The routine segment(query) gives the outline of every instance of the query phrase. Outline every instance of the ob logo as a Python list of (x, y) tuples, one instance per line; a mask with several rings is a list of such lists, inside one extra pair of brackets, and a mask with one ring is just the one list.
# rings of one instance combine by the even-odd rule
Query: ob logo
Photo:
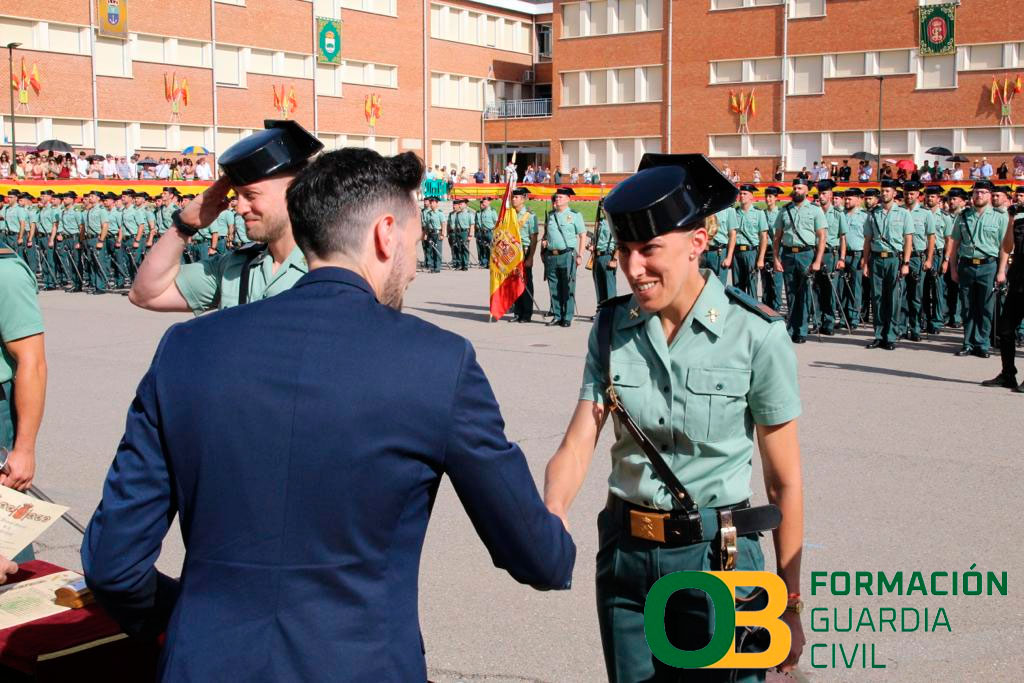
[[(780, 619), (786, 608), (788, 593), (784, 582), (776, 574), (760, 571), (734, 571), (722, 572), (680, 571), (662, 577), (651, 588), (644, 607), (644, 628), (649, 647), (654, 655), (665, 664), (678, 668), (740, 668), (767, 669), (781, 664), (787, 657), (791, 644), (791, 633), (788, 626)], [(685, 588), (703, 591), (713, 603), (715, 619), (715, 629), (710, 642), (700, 650), (680, 650), (670, 642), (665, 627), (666, 606), (672, 594)], [(770, 635), (770, 645), (766, 651), (758, 653), (739, 653), (735, 651), (735, 633), (737, 626), (757, 626), (766, 629)], [(736, 611), (735, 606), (735, 591), (738, 586), (752, 586), (764, 588), (768, 596), (768, 605), (761, 611)]]

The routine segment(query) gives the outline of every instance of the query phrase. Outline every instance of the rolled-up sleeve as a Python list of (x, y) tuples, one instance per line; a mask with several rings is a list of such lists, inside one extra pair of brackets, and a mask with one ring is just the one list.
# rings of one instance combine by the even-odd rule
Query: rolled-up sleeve
[[(584, 366), (582, 383), (579, 394), (579, 399), (592, 401), (600, 404), (604, 404), (604, 378), (599, 364), (598, 343), (598, 331), (599, 327), (595, 322), (589, 335), (588, 350)], [(605, 309), (609, 312), (602, 311), (599, 315), (610, 314), (610, 309)]]
[(797, 380), (796, 355), (783, 323), (773, 323), (751, 359), (751, 385), (747, 396), (749, 408), (755, 423), (763, 425), (776, 425), (785, 423), (798, 417), (802, 409)]
[(196, 263), (186, 264), (180, 267), (178, 274), (175, 279), (175, 284), (190, 308), (197, 315), (216, 306), (219, 300), (220, 286), (225, 255), (217, 255)]

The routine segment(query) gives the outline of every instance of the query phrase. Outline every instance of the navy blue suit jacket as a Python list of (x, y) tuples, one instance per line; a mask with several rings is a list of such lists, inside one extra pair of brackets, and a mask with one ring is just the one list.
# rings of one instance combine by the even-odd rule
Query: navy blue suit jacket
[[(99, 600), (132, 635), (167, 634), (160, 676), (172, 681), (416, 681), (427, 677), (417, 613), (418, 565), (432, 501), (442, 475), (447, 474), (495, 564), (521, 582), (540, 588), (568, 588), (576, 549), (559, 520), (545, 509), (520, 449), (505, 438), (503, 421), (489, 384), (468, 340), (379, 304), (367, 283), (355, 273), (337, 267), (313, 270), (285, 294), (172, 326), (162, 339), (130, 409), (125, 431), (81, 549), (86, 580)], [(178, 514), (186, 552), (180, 583), (154, 569), (164, 536)]]

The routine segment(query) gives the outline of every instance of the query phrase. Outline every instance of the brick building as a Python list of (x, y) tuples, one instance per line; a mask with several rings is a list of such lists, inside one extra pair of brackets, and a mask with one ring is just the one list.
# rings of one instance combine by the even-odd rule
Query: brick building
[[(879, 148), (883, 157), (925, 159), (924, 151), (935, 144), (997, 165), (1024, 151), (1024, 109), (1017, 116), (1018, 125), (1000, 125), (1000, 110), (989, 102), (991, 82), (1024, 72), (1024, 36), (1013, 13), (1020, 0), (967, 1), (957, 8), (955, 56), (921, 57), (918, 50), (918, 6), (931, 0), (603, 0), (539, 2), (520, 0), (181, 0), (171, 3), (119, 0), (127, 18), (127, 40), (99, 36), (91, 28), (110, 0), (5, 0), (0, 18), (0, 46), (22, 43), (1, 60), (0, 77), (8, 79), (8, 57), (13, 56), (15, 75), (37, 64), (43, 86), (16, 115), (16, 141), (23, 146), (51, 137), (100, 152), (157, 154), (202, 144), (216, 153), (279, 114), (273, 92), (295, 93), (293, 117), (315, 132), (328, 146), (367, 145), (387, 154), (414, 149), (433, 165), (501, 168), (511, 150), (519, 151), (518, 163), (597, 169), (610, 180), (632, 171), (644, 151), (702, 151), (748, 178), (756, 165), (766, 180), (781, 161), (789, 171)], [(341, 47), (339, 64), (317, 64), (316, 16), (340, 19)], [(758, 106), (741, 134), (738, 115), (730, 110), (730, 93), (752, 93)], [(165, 96), (164, 78), (188, 82), (189, 102), (175, 114)], [(371, 130), (365, 114), (366, 97), (379, 95), (383, 113)], [(9, 144), (11, 122), (9, 98), (0, 98), (5, 144)]]

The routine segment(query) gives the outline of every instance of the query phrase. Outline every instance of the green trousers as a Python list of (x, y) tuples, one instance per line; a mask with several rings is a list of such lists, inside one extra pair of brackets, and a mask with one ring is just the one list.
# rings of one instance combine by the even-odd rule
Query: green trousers
[(789, 319), (787, 325), (787, 329), (792, 336), (806, 336), (808, 328), (809, 306), (809, 297), (811, 293), (811, 282), (808, 276), (814, 259), (814, 251), (810, 250), (794, 253), (784, 250), (782, 255), (783, 273), (789, 311)]
[(476, 231), (477, 259), (479, 267), (489, 267), (492, 238), (492, 230), (478, 227)]
[(750, 247), (745, 251), (740, 251), (738, 245), (734, 251), (731, 269), (733, 286), (757, 299), (757, 291), (756, 246)]
[(906, 280), (905, 294), (901, 301), (901, 321), (899, 334), (910, 333), (920, 334), (924, 325), (922, 310), (924, 283), (923, 259), (919, 254), (911, 255), (909, 266), (909, 273)]
[(550, 309), (554, 319), (562, 321), (571, 322), (574, 316), (575, 304), (576, 264), (575, 251), (567, 250), (557, 255), (549, 253), (544, 253), (545, 278), (548, 284), (551, 303)]
[(862, 250), (847, 250), (844, 271), (835, 280), (840, 299), (840, 304), (845, 312), (847, 318), (852, 326), (857, 326), (860, 322), (863, 291), (860, 264), (862, 256)]
[(425, 268), (431, 272), (440, 272), (442, 265), (442, 252), (443, 244), (440, 238), (440, 233), (434, 232), (428, 234), (426, 240), (423, 241), (425, 260)]
[(765, 268), (761, 270), (762, 301), (764, 304), (777, 311), (781, 309), (785, 288), (783, 274), (774, 270), (774, 257), (773, 250), (770, 246), (766, 251), (765, 260)]
[(962, 258), (958, 262), (959, 289), (964, 329), (964, 347), (977, 351), (989, 351), (994, 311), (994, 297), (993, 289), (997, 267), (997, 261), (993, 260), (986, 264), (974, 265), (970, 259)]
[(945, 281), (941, 273), (942, 258), (940, 250), (937, 246), (931, 272), (924, 272), (924, 287), (922, 303), (923, 314), (928, 331), (937, 331), (945, 325), (946, 315), (946, 302)]
[(876, 340), (894, 343), (898, 340), (897, 320), (901, 282), (899, 278), (900, 259), (895, 255), (884, 258), (873, 255), (870, 261), (870, 271), (872, 284), (874, 335)]
[(88, 237), (83, 246), (83, 258), (88, 274), (88, 280), (96, 292), (106, 292), (108, 285), (108, 278), (110, 274), (110, 256), (108, 248), (97, 250), (96, 246), (99, 237)]
[(819, 313), (819, 318), (818, 322), (824, 331), (830, 331), (834, 329), (837, 316), (836, 307), (837, 303), (833, 289), (834, 281), (830, 282), (830, 278), (835, 269), (836, 262), (838, 257), (830, 248), (825, 251), (822, 260), (822, 268), (814, 279)]
[[(766, 679), (763, 670), (677, 669), (666, 665), (654, 657), (648, 646), (644, 630), (644, 606), (651, 587), (661, 576), (680, 571), (704, 571), (717, 569), (715, 544), (707, 542), (672, 548), (633, 537), (606, 508), (598, 516), (599, 548), (596, 561), (596, 594), (599, 624), (608, 678), (611, 683), (707, 683), (731, 681), (734, 674), (738, 674), (736, 681), (747, 683)], [(666, 612), (666, 629), (670, 642), (679, 649), (698, 650), (709, 643), (714, 632), (714, 614), (712, 604), (705, 593), (694, 589), (675, 592), (668, 602)], [(762, 571), (765, 565), (757, 534), (739, 537), (736, 571)]]
[(723, 269), (721, 264), (725, 257), (727, 252), (726, 247), (722, 247), (716, 250), (706, 250), (702, 256), (702, 267), (712, 270), (724, 285), (727, 281), (729, 270)]
[(595, 257), (592, 271), (598, 303), (616, 296), (616, 277), (617, 269), (608, 268), (608, 263), (614, 258), (614, 254), (610, 253), (606, 253)]

